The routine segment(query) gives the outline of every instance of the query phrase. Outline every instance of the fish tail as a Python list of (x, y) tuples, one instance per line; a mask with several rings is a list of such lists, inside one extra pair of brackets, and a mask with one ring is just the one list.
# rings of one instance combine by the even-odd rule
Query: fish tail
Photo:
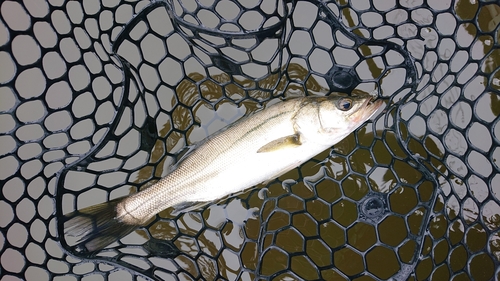
[(110, 244), (124, 237), (138, 227), (138, 225), (124, 222), (117, 214), (117, 205), (125, 198), (119, 198), (82, 209), (65, 216), (70, 219), (64, 222), (65, 234), (74, 237), (80, 237), (75, 247), (78, 251), (91, 253), (100, 250)]

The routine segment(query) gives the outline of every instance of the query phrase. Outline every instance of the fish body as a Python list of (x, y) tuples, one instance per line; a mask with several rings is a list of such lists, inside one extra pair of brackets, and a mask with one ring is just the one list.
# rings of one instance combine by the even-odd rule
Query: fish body
[(171, 172), (152, 186), (129, 196), (80, 210), (77, 215), (67, 221), (67, 234), (74, 236), (83, 236), (78, 245), (85, 251), (94, 252), (131, 232), (137, 227), (146, 223), (159, 212), (173, 206), (176, 212), (186, 211), (194, 204), (201, 202), (209, 202), (277, 177), (298, 166), (343, 139), (367, 120), (381, 107), (383, 101), (373, 101), (370, 95), (362, 93), (349, 96), (332, 93), (326, 97), (302, 97), (280, 102), (247, 117), (241, 119), (202, 141), (183, 157)]

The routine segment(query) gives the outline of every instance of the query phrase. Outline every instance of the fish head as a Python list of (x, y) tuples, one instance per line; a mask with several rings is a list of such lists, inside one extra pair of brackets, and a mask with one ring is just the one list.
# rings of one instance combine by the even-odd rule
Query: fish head
[(345, 137), (373, 116), (378, 110), (384, 104), (382, 100), (374, 100), (372, 96), (366, 93), (357, 91), (350, 96), (338, 93), (334, 93), (325, 97), (305, 97), (295, 117), (295, 124), (297, 132), (304, 138), (316, 143), (333, 145)]

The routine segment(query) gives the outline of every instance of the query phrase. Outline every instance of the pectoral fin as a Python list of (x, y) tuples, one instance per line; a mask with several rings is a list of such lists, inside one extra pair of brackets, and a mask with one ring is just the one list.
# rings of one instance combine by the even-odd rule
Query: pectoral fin
[(279, 150), (297, 147), (301, 145), (301, 144), (298, 133), (294, 135), (291, 135), (274, 140), (261, 147), (257, 152), (257, 153), (261, 153), (277, 151)]

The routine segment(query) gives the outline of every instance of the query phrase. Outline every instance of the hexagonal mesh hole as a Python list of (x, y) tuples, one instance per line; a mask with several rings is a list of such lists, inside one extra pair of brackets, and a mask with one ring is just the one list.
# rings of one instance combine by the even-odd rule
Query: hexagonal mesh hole
[[(361, 280), (500, 280), (500, 97), (499, 4), (489, 1), (334, 1), (228, 0), (151, 1), (8, 1), (0, 3), (0, 180), (2, 184), (0, 202), (0, 273), (5, 280)], [(134, 232), (94, 254), (84, 254), (75, 247), (75, 238), (64, 234), (64, 214), (139, 191), (165, 176), (190, 146), (239, 119), (283, 98), (307, 95), (324, 95), (334, 92), (365, 91), (386, 100), (387, 109), (333, 147), (295, 169), (264, 184), (205, 205), (188, 213), (172, 214), (168, 209)]]

